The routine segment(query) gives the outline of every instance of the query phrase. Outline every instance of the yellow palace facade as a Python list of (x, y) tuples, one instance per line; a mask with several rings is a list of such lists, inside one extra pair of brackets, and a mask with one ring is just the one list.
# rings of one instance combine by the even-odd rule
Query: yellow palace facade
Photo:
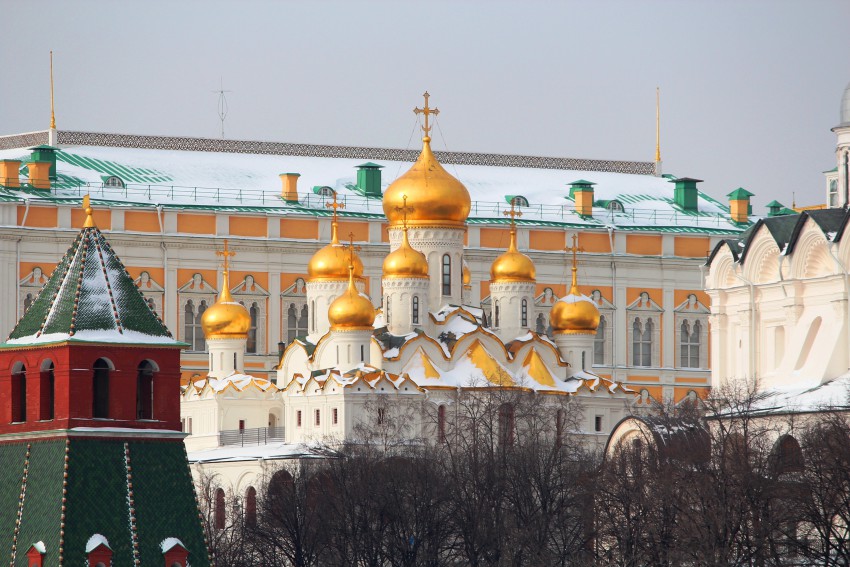
[[(0, 331), (7, 334), (38, 293), (84, 220), (79, 202), (90, 194), (98, 226), (104, 231), (155, 312), (188, 348), (183, 353), (184, 381), (206, 376), (211, 367), (200, 319), (221, 292), (222, 260), (215, 253), (226, 238), (235, 254), (229, 276), (230, 295), (251, 314), (243, 372), (274, 380), (281, 353), (294, 339), (317, 331), (310, 328), (311, 311), (323, 308), (308, 305), (307, 285), (321, 286), (308, 272), (309, 260), (331, 240), (331, 223), (335, 217), (339, 239), (355, 243), (363, 269), (359, 286), (382, 309), (382, 264), (390, 249), (390, 233), (382, 202), (384, 190), (417, 159), (418, 150), (407, 150), (74, 132), (53, 130), (0, 136)], [(570, 267), (564, 250), (577, 239), (580, 291), (594, 301), (601, 315), (593, 346), (593, 372), (639, 391), (638, 405), (653, 399), (677, 402), (710, 386), (709, 301), (703, 290), (702, 267), (710, 250), (722, 239), (739, 234), (751, 224), (747, 191), (733, 192), (734, 200), (722, 203), (697, 189), (698, 179), (660, 174), (660, 163), (576, 159), (436, 151), (439, 161), (470, 190), (470, 208), (463, 231), (463, 254), (438, 267), (449, 285), (463, 286), (462, 305), (477, 306), (489, 327), (498, 328), (499, 308), (491, 293), (491, 264), (509, 245), (515, 218), (515, 246), (533, 261), (537, 271), (530, 299), (516, 323), (542, 335), (551, 332), (548, 315), (553, 304), (568, 293)], [(431, 302), (441, 302), (439, 285)], [(516, 217), (505, 216), (514, 206)]]

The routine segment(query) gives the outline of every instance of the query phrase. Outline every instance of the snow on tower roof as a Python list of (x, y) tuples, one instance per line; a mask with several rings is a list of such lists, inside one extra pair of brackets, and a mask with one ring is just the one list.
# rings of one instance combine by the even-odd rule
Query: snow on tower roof
[(96, 226), (86, 226), (80, 232), (30, 307), (20, 319), (3, 346), (8, 347), (69, 341), (181, 346), (150, 307), (104, 236)]

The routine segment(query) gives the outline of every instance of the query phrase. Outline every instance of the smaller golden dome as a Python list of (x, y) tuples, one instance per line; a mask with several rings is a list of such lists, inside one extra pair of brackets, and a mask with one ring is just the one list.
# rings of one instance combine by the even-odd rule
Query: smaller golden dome
[(495, 283), (508, 282), (536, 282), (536, 270), (533, 261), (526, 255), (518, 251), (516, 244), (516, 231), (512, 225), (510, 236), (510, 241), (508, 250), (495, 259), (490, 268), (491, 282)]
[(383, 262), (383, 278), (415, 278), (428, 279), (428, 261), (423, 253), (412, 248), (409, 242), (407, 228), (403, 228), (402, 244), (395, 250), (386, 256)]
[(595, 334), (600, 323), (600, 313), (596, 304), (592, 299), (582, 294), (578, 289), (576, 283), (576, 268), (573, 268), (573, 283), (568, 295), (555, 302), (550, 312), (550, 323), (554, 332), (558, 334)]
[(348, 289), (340, 296), (335, 299), (328, 308), (328, 317), (331, 330), (363, 330), (372, 329), (375, 317), (375, 310), (370, 299), (365, 295), (360, 293), (356, 288), (354, 283), (353, 266), (349, 264), (349, 282)]
[(224, 271), (222, 279), (222, 290), (216, 302), (205, 310), (201, 318), (201, 326), (206, 339), (246, 339), (251, 326), (251, 318), (247, 309), (241, 304), (235, 301), (229, 292), (229, 277), (228, 272)]
[[(309, 261), (307, 268), (309, 281), (338, 281), (348, 279), (348, 267), (351, 260), (348, 248), (339, 242), (336, 220), (332, 224), (332, 231), (331, 242), (316, 252)], [(357, 280), (362, 277), (364, 269), (361, 259), (355, 254), (350, 254), (353, 256), (354, 276)]]
[(462, 283), (465, 288), (471, 288), (471, 271), (468, 265), (464, 259), (462, 263)]

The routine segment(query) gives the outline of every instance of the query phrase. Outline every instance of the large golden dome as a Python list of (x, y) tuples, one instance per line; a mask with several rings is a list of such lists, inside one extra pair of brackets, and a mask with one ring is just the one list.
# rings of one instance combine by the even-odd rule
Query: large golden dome
[(235, 301), (229, 292), (229, 276), (227, 271), (224, 271), (222, 281), (222, 290), (216, 302), (205, 310), (201, 318), (201, 326), (206, 339), (246, 339), (251, 326), (251, 318), (247, 309), (241, 304)]
[(409, 242), (407, 229), (403, 229), (402, 243), (398, 248), (386, 256), (383, 262), (383, 278), (428, 278), (428, 261), (423, 253), (412, 248)]
[(375, 318), (375, 310), (370, 299), (365, 295), (360, 293), (356, 288), (354, 283), (353, 268), (350, 268), (349, 285), (347, 290), (333, 301), (328, 309), (328, 317), (331, 330), (362, 330), (371, 329)]
[(393, 182), (384, 193), (383, 202), (384, 212), (391, 226), (402, 224), (405, 205), (403, 197), (407, 196), (406, 206), (410, 208), (406, 218), (409, 224), (416, 227), (429, 226), (464, 226), (471, 208), (471, 201), (469, 193), (463, 184), (445, 170), (437, 160), (430, 147), (430, 137), (426, 135), (423, 139), (423, 149), (414, 165), (404, 174)]
[[(348, 248), (339, 242), (336, 220), (332, 224), (331, 242), (316, 252), (310, 260), (307, 267), (309, 281), (338, 281), (348, 279), (349, 272), (348, 268), (350, 260)], [(354, 277), (359, 280), (362, 276), (364, 269), (361, 259), (353, 253)]]
[(495, 259), (491, 266), (490, 272), (491, 282), (495, 283), (508, 282), (535, 282), (536, 278), (536, 270), (533, 261), (526, 255), (518, 251), (516, 244), (516, 229), (512, 226), (510, 234), (510, 241), (508, 250)]
[(568, 295), (556, 301), (550, 312), (550, 324), (555, 334), (595, 334), (600, 323), (600, 314), (597, 306), (592, 299), (584, 295), (578, 290), (576, 282), (576, 269), (573, 267), (573, 283)]

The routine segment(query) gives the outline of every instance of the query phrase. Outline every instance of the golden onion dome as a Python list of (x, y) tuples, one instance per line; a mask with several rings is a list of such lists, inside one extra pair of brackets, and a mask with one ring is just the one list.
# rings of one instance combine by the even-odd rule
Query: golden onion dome
[(468, 265), (464, 259), (462, 263), (462, 283), (465, 288), (471, 288), (471, 271)]
[(354, 285), (353, 266), (349, 266), (349, 282), (348, 289), (331, 303), (328, 309), (328, 317), (331, 330), (362, 330), (371, 329), (375, 318), (375, 310), (370, 299), (366, 295), (359, 292)]
[(512, 226), (510, 234), (510, 241), (508, 250), (495, 259), (491, 266), (490, 273), (490, 278), (492, 283), (509, 282), (536, 282), (536, 270), (533, 261), (526, 255), (518, 251), (516, 244), (516, 229)]
[[(348, 267), (351, 259), (348, 248), (339, 242), (337, 224), (334, 220), (332, 224), (331, 242), (316, 252), (309, 261), (307, 266), (308, 276), (308, 281), (343, 281), (348, 279)], [(357, 280), (361, 278), (364, 270), (362, 260), (355, 254), (351, 254), (353, 256), (354, 276)]]
[(401, 245), (392, 252), (386, 256), (383, 262), (383, 278), (417, 278), (428, 279), (428, 261), (423, 253), (412, 248), (409, 242), (407, 229), (404, 228)]
[[(464, 226), (471, 208), (471, 201), (469, 193), (464, 185), (445, 170), (435, 157), (430, 146), (430, 137), (426, 135), (423, 139), (423, 149), (414, 165), (407, 172), (390, 184), (383, 197), (383, 208), (390, 225), (402, 225), (404, 210), (408, 207), (407, 221), (412, 226)], [(407, 203), (403, 202), (406, 195)]]
[(204, 311), (201, 320), (202, 329), (206, 339), (246, 339), (251, 326), (251, 317), (246, 307), (235, 301), (230, 293), (228, 272), (224, 271), (222, 281), (222, 290), (216, 302)]
[(573, 279), (572, 286), (567, 296), (560, 299), (552, 306), (550, 313), (550, 323), (554, 332), (558, 334), (595, 334), (599, 325), (600, 319), (599, 309), (594, 301), (580, 292), (577, 287), (576, 278), (576, 268), (573, 266)]

